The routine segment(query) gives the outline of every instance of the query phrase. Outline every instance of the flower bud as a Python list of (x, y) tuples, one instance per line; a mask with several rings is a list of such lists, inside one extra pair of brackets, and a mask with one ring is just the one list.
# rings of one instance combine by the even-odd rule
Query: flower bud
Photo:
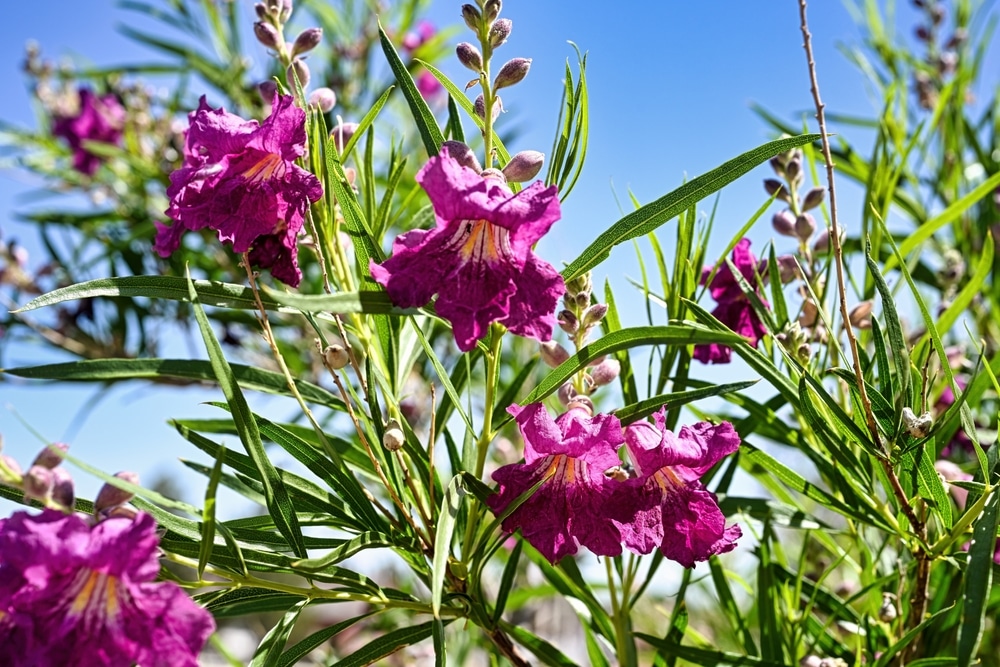
[(506, 177), (502, 171), (498, 169), (492, 167), (483, 170), (479, 175), (484, 179), (496, 179), (502, 183), (506, 183)]
[(72, 509), (75, 504), (75, 492), (73, 480), (69, 472), (63, 467), (58, 467), (52, 470), (53, 476), (53, 485), (51, 493), (51, 499), (61, 506), (68, 509)]
[[(481, 93), (476, 99), (474, 103), (474, 111), (479, 117), (485, 119), (485, 103), (483, 95)], [(496, 97), (494, 101), (491, 120), (496, 120), (502, 108), (502, 104), (499, 97)]]
[(795, 236), (795, 216), (788, 208), (772, 216), (772, 225), (776, 232), (782, 235), (791, 237)]
[(308, 66), (303, 60), (296, 58), (286, 71), (286, 79), (290, 87), (294, 86), (296, 79), (303, 89), (307, 88), (310, 78), (310, 71)]
[(769, 160), (769, 164), (777, 175), (784, 178), (785, 174), (784, 167), (784, 162), (779, 156), (775, 156)]
[(0, 483), (20, 486), (22, 475), (21, 469), (17, 461), (5, 454), (0, 454), (0, 479)]
[(774, 196), (781, 201), (790, 202), (790, 197), (787, 188), (781, 182), (776, 179), (765, 179), (763, 183), (766, 191), (769, 195)]
[(567, 410), (580, 409), (588, 413), (588, 415), (593, 416), (594, 412), (594, 406), (593, 402), (589, 397), (581, 395), (577, 395), (573, 399), (567, 406)]
[(579, 322), (576, 316), (572, 311), (563, 309), (557, 316), (557, 321), (561, 329), (568, 334), (571, 335), (575, 334), (579, 329)]
[(63, 457), (56, 452), (64, 453), (68, 451), (68, 445), (64, 443), (52, 443), (41, 450), (34, 460), (31, 466), (40, 466), (51, 469), (57, 468), (63, 461)]
[[(778, 268), (778, 276), (782, 284), (786, 284), (798, 278), (800, 274), (800, 268), (796, 259), (793, 255), (784, 254), (776, 257)], [(766, 264), (760, 272), (763, 277), (770, 278), (770, 266)]]
[(280, 36), (277, 30), (272, 24), (262, 21), (254, 22), (253, 30), (256, 38), (264, 47), (273, 49), (277, 48)]
[(570, 354), (562, 345), (555, 341), (540, 342), (539, 349), (541, 359), (550, 367), (555, 368), (570, 358)]
[(514, 58), (503, 65), (493, 82), (494, 90), (497, 90), (517, 84), (524, 79), (530, 69), (531, 59), (523, 58)]
[(449, 156), (456, 160), (459, 164), (479, 173), (483, 170), (473, 150), (466, 144), (459, 141), (449, 140), (442, 143), (442, 148), (447, 148)]
[(401, 449), (405, 442), (405, 435), (397, 419), (391, 418), (386, 424), (382, 440), (383, 445), (387, 450), (395, 452)]
[(578, 394), (572, 382), (566, 382), (557, 390), (557, 397), (562, 405), (567, 406), (577, 398)]
[(327, 87), (321, 87), (311, 92), (308, 98), (308, 105), (317, 107), (323, 113), (327, 113), (335, 107), (337, 99), (334, 91)]
[(468, 27), (473, 31), (478, 33), (480, 24), (482, 20), (482, 15), (474, 5), (466, 4), (461, 7), (461, 12), (463, 19)]
[[(100, 489), (97, 496), (94, 501), (94, 513), (97, 514), (118, 506), (123, 505), (131, 501), (135, 494), (113, 485), (106, 483)], [(139, 478), (137, 473), (129, 471), (120, 471), (113, 476), (134, 485), (139, 485)]]
[(884, 592), (882, 602), (878, 614), (880, 620), (887, 623), (891, 622), (897, 618), (897, 610), (894, 602), (895, 597), (892, 593)]
[(904, 407), (901, 414), (903, 426), (910, 435), (915, 438), (922, 438), (927, 436), (933, 425), (933, 419), (930, 412), (925, 412), (918, 417), (910, 407)]
[(814, 301), (809, 297), (802, 302), (802, 311), (798, 319), (798, 322), (801, 327), (809, 328), (815, 326), (819, 319), (819, 313), (818, 308)]
[[(830, 241), (831, 237), (832, 229), (828, 229), (825, 233), (820, 234), (813, 247), (814, 251), (818, 253), (829, 253), (831, 245)], [(844, 227), (838, 226), (840, 239), (843, 242), (845, 235)]]
[(849, 314), (849, 320), (852, 326), (859, 329), (867, 329), (871, 328), (871, 316), (873, 305), (872, 300), (867, 300), (862, 302), (853, 308)]
[(795, 156), (786, 163), (785, 168), (786, 177), (793, 187), (799, 183), (800, 183), (803, 177), (802, 170), (802, 153), (797, 151)]
[(589, 296), (592, 290), (592, 279), (591, 274), (589, 271), (567, 282), (565, 286), (566, 294), (572, 297), (582, 293)]
[(50, 469), (46, 467), (36, 465), (29, 468), (22, 478), (22, 487), (25, 499), (32, 500), (44, 501), (50, 498), (55, 481), (55, 473)]
[(269, 12), (268, 8), (262, 3), (257, 2), (254, 6), (254, 9), (259, 19), (263, 19), (267, 17)]
[(281, 0), (281, 7), (279, 15), (279, 20), (283, 23), (287, 22), (291, 15), (293, 10), (293, 0)]
[(482, 56), (478, 49), (470, 43), (466, 42), (460, 42), (456, 48), (456, 54), (459, 61), (467, 68), (477, 73), (481, 71), (483, 66)]
[(816, 229), (816, 222), (812, 215), (808, 213), (804, 213), (796, 217), (794, 229), (797, 237), (803, 241), (809, 240), (812, 236)]
[(334, 141), (338, 151), (342, 153), (345, 147), (359, 127), (359, 123), (346, 123), (340, 122), (330, 131), (330, 136)]
[(484, 6), (484, 16), (487, 23), (493, 23), (497, 18), (501, 10), (502, 6), (501, 0), (487, 0)]
[(338, 370), (347, 366), (350, 360), (349, 354), (342, 340), (337, 337), (333, 337), (331, 344), (326, 347), (323, 351), (325, 364), (332, 370)]
[(318, 27), (313, 27), (302, 31), (296, 38), (293, 44), (291, 54), (293, 58), (299, 55), (307, 53), (315, 48), (322, 42), (323, 29)]
[(495, 49), (505, 43), (511, 34), (512, 28), (512, 20), (504, 18), (498, 20), (491, 26), (489, 34), (489, 39), (491, 47)]
[(594, 367), (590, 369), (589, 373), (592, 381), (595, 386), (601, 386), (606, 385), (614, 381), (619, 375), (621, 370), (621, 366), (618, 360), (611, 358), (607, 358)]
[(527, 150), (515, 154), (503, 169), (503, 172), (509, 182), (523, 182), (528, 181), (535, 177), (539, 172), (544, 162), (544, 155), (540, 152), (531, 150)]
[[(608, 310), (607, 304), (601, 303), (597, 303), (586, 308), (582, 315), (582, 325), (584, 329), (588, 329), (602, 321), (606, 315)], [(589, 294), (587, 296), (589, 301)]]
[(277, 94), (277, 84), (272, 80), (268, 80), (258, 84), (258, 91), (263, 101), (267, 104), (272, 104)]
[(808, 191), (803, 200), (802, 206), (802, 210), (809, 210), (817, 207), (823, 202), (825, 195), (825, 189), (821, 187), (814, 187)]

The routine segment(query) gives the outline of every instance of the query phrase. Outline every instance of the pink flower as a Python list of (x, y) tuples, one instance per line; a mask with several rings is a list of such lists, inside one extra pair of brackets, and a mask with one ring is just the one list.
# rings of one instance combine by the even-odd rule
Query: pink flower
[(79, 88), (79, 110), (76, 116), (56, 117), (52, 131), (53, 135), (64, 138), (73, 151), (73, 167), (81, 173), (91, 176), (96, 172), (103, 159), (83, 148), (83, 142), (90, 141), (117, 145), (120, 141), (127, 113), (115, 95), (95, 96), (89, 89)]
[(531, 248), (561, 215), (556, 188), (536, 182), (515, 195), (500, 179), (484, 177), (453, 159), (443, 147), (440, 156), (432, 157), (415, 177), (432, 199), (437, 225), (435, 229), (410, 231), (395, 239), (392, 256), (380, 265), (371, 263), (371, 276), (386, 289), (392, 302), (399, 307), (418, 307), (427, 304), (436, 292), (438, 296), (435, 306), (438, 315), (451, 322), (459, 349), (469, 351), (485, 336), (492, 322), (500, 322), (514, 334), (549, 341), (555, 324), (554, 309), (565, 288), (559, 272), (536, 256)]
[(245, 120), (222, 109), (211, 110), (203, 96), (198, 109), (190, 114), (190, 126), (186, 136), (184, 165), (170, 175), (171, 184), (167, 191), (171, 204), (165, 213), (175, 221), (171, 227), (159, 225), (155, 248), (164, 258), (176, 250), (185, 231), (208, 227), (217, 230), (220, 242), (230, 242), (237, 253), (252, 251), (258, 266), (272, 269), (272, 275), (295, 288), (302, 277), (297, 262), (297, 240), (309, 204), (322, 197), (322, 186), (315, 176), (295, 164), (295, 160), (305, 154), (305, 111), (295, 106), (292, 96), (275, 97), (271, 115), (261, 124)]
[(416, 26), (416, 29), (405, 36), (402, 43), (402, 47), (407, 51), (411, 53), (435, 36), (437, 32), (436, 26), (432, 23), (426, 20), (420, 20)]
[(605, 471), (620, 465), (617, 450), (623, 440), (620, 421), (612, 415), (601, 414), (592, 418), (583, 408), (572, 409), (553, 420), (542, 404), (536, 403), (523, 407), (514, 405), (507, 409), (515, 417), (524, 438), (524, 463), (506, 465), (495, 471), (492, 477), (499, 485), (499, 493), (488, 498), (488, 505), (495, 514), (501, 514), (516, 499), (540, 482), (537, 490), (502, 522), (502, 528), (510, 533), (520, 528), (524, 538), (552, 563), (577, 552), (579, 546), (584, 545), (597, 555), (616, 556), (622, 552), (620, 532), (605, 511), (616, 483), (605, 476)]
[(416, 86), (421, 95), (425, 99), (429, 99), (435, 96), (443, 90), (441, 83), (428, 71), (424, 70), (418, 76), (416, 80)]
[(726, 527), (724, 517), (713, 494), (700, 482), (700, 477), (722, 458), (738, 449), (741, 440), (729, 422), (715, 425), (705, 422), (683, 427), (677, 435), (665, 428), (665, 407), (654, 415), (655, 426), (642, 420), (625, 428), (625, 444), (638, 476), (626, 481), (617, 488), (611, 507), (627, 548), (644, 555), (657, 547), (667, 557), (689, 568), (713, 555), (732, 550), (741, 534), (739, 525)]
[(211, 615), (196, 604), (173, 582), (152, 583), (159, 572), (157, 527), (151, 516), (141, 513), (134, 518), (110, 518), (91, 526), (83, 517), (49, 510), (38, 516), (19, 511), (0, 524), (0, 641), (11, 664), (27, 666), (93, 667), (140, 664), (144, 667), (197, 667), (197, 656), (215, 626)]
[[(740, 286), (727, 263), (722, 265), (716, 273), (709, 287), (711, 295), (718, 305), (712, 312), (713, 316), (735, 332), (750, 339), (751, 344), (756, 346), (759, 340), (766, 332), (763, 325)], [(733, 251), (732, 262), (750, 285), (757, 288), (755, 273), (757, 262), (750, 250), (751, 241), (744, 237), (738, 242)], [(695, 346), (694, 358), (704, 363), (729, 363), (731, 359), (731, 348), (721, 344), (713, 343)], [(711, 267), (704, 267), (700, 284), (705, 284), (711, 273)]]

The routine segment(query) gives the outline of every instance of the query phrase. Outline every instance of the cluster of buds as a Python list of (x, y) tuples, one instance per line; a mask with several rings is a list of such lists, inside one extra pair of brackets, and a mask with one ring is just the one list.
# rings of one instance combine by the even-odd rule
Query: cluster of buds
[[(801, 249), (806, 250), (816, 231), (816, 220), (809, 211), (819, 206), (824, 201), (825, 191), (822, 187), (813, 187), (801, 195), (800, 190), (804, 180), (802, 150), (796, 149), (771, 158), (770, 164), (779, 179), (765, 179), (764, 187), (768, 194), (788, 204), (787, 208), (773, 216), (772, 225), (779, 234), (798, 239)], [(815, 251), (820, 251), (819, 247), (814, 247)]]
[(775, 336), (776, 340), (803, 366), (807, 365), (811, 357), (811, 337), (803, 328), (800, 321), (794, 321), (786, 325), (785, 329)]
[(936, 106), (939, 93), (944, 84), (946, 78), (955, 73), (959, 62), (959, 49), (968, 39), (967, 29), (958, 25), (947, 39), (942, 39), (946, 14), (945, 6), (938, 0), (913, 0), (913, 5), (923, 11), (923, 20), (915, 29), (915, 38), (926, 46), (924, 65), (917, 70), (914, 76), (914, 81), (919, 105), (926, 110), (931, 110)]
[[(259, 43), (271, 50), (286, 69), (286, 82), (289, 88), (294, 91), (297, 83), (304, 90), (308, 87), (312, 73), (303, 57), (317, 47), (322, 42), (323, 30), (318, 27), (308, 28), (300, 32), (290, 44), (285, 39), (284, 28), (293, 11), (293, 0), (266, 0), (255, 4), (255, 10), (259, 20), (254, 23), (254, 34)], [(311, 106), (316, 106), (324, 113), (329, 112), (336, 104), (336, 96), (333, 90), (323, 87), (310, 92), (307, 102)], [(265, 102), (271, 103), (277, 91), (272, 81), (260, 85), (261, 94)]]
[(442, 148), (448, 149), (448, 154), (461, 165), (472, 170), (485, 178), (495, 178), (505, 183), (512, 182), (519, 183), (529, 181), (537, 175), (544, 163), (544, 154), (533, 150), (522, 151), (512, 156), (509, 162), (502, 169), (490, 168), (484, 170), (473, 150), (466, 144), (462, 142), (449, 140), (442, 143)]
[(503, 108), (501, 97), (495, 94), (498, 90), (515, 85), (524, 79), (530, 69), (531, 59), (518, 57), (507, 61), (500, 69), (490, 84), (489, 78), (490, 64), (494, 50), (506, 42), (512, 32), (512, 20), (498, 17), (502, 6), (500, 0), (478, 0), (477, 5), (468, 4), (462, 5), (462, 16), (466, 24), (478, 37), (479, 47), (467, 42), (460, 43), (456, 48), (457, 59), (467, 68), (476, 73), (477, 77), (467, 84), (467, 89), (480, 84), (485, 92), (478, 96), (474, 104), (475, 111), (484, 120), (487, 116), (487, 98), (491, 99), (490, 121), (495, 120)]
[[(606, 304), (592, 302), (592, 287), (591, 276), (589, 272), (567, 282), (563, 302), (564, 308), (558, 315), (559, 326), (571, 339), (577, 352), (587, 344), (591, 332), (606, 316), (608, 308)], [(620, 363), (615, 359), (603, 356), (595, 359), (571, 381), (563, 385), (558, 392), (559, 400), (568, 407), (586, 407), (593, 413), (593, 404), (589, 396), (599, 388), (614, 381), (620, 373)], [(555, 340), (540, 344), (540, 356), (547, 365), (555, 367), (569, 359), (570, 353)]]

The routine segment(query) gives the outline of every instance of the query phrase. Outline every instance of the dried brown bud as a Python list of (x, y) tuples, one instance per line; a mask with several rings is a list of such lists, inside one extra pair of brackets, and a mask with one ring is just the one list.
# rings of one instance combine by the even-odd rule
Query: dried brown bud
[(460, 42), (456, 48), (456, 54), (459, 61), (467, 68), (477, 73), (481, 71), (483, 66), (482, 56), (478, 49), (470, 43), (466, 42)]
[(542, 167), (544, 162), (544, 155), (540, 152), (531, 150), (527, 150), (515, 154), (503, 169), (503, 172), (509, 182), (522, 182), (529, 181), (537, 175)]
[(291, 54), (293, 58), (306, 53), (316, 48), (322, 42), (323, 29), (316, 27), (303, 30), (296, 38), (293, 44)]
[(812, 209), (818, 206), (823, 202), (825, 195), (825, 189), (821, 187), (814, 187), (808, 191), (803, 200), (802, 207), (803, 211)]
[(529, 71), (531, 63), (531, 59), (523, 58), (514, 58), (503, 65), (494, 80), (493, 85), (495, 90), (499, 90), (516, 84), (523, 80)]
[(904, 429), (914, 438), (922, 438), (927, 436), (933, 425), (933, 418), (930, 412), (925, 412), (918, 417), (910, 407), (903, 407), (901, 416)]

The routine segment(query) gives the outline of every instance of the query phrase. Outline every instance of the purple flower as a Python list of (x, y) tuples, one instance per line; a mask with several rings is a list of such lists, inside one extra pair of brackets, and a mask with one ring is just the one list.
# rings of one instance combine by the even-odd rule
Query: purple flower
[(418, 76), (416, 80), (416, 86), (422, 97), (426, 100), (430, 100), (443, 91), (443, 87), (436, 77), (428, 71), (424, 70)]
[(0, 641), (4, 647), (4, 657), (14, 658), (13, 664), (35, 667), (51, 665), (87, 667), (140, 664), (144, 667), (197, 667), (197, 655), (215, 626), (211, 615), (196, 604), (173, 582), (152, 583), (159, 571), (157, 527), (151, 516), (141, 513), (133, 519), (111, 518), (92, 526), (82, 517), (49, 510), (38, 516), (19, 511), (0, 524)]
[(396, 238), (392, 256), (380, 265), (371, 263), (371, 276), (386, 288), (391, 301), (399, 307), (422, 307), (437, 293), (436, 312), (452, 323), (455, 339), (461, 351), (471, 350), (493, 322), (500, 322), (514, 334), (549, 341), (555, 324), (554, 309), (565, 289), (560, 273), (533, 253), (532, 247), (561, 215), (556, 187), (536, 182), (515, 195), (500, 179), (484, 177), (458, 163), (443, 147), (440, 156), (431, 158), (415, 177), (431, 198), (438, 226), (430, 230), (413, 230)]
[[(766, 332), (763, 325), (740, 286), (728, 263), (722, 265), (716, 273), (709, 287), (711, 295), (718, 305), (712, 312), (713, 316), (735, 332), (749, 339), (751, 344), (756, 347), (759, 340)], [(750, 250), (751, 241), (743, 237), (733, 249), (732, 262), (750, 285), (757, 287), (755, 272), (757, 261)], [(731, 359), (731, 349), (721, 343), (695, 345), (694, 358), (704, 363), (729, 363)], [(711, 267), (704, 267), (700, 284), (705, 284), (711, 273)]]
[(731, 551), (742, 532), (737, 524), (726, 528), (724, 517), (713, 494), (699, 481), (701, 476), (722, 458), (738, 449), (741, 441), (730, 423), (724, 422), (716, 426), (706, 422), (682, 427), (677, 436), (665, 428), (665, 408), (654, 415), (655, 426), (642, 420), (625, 428), (626, 448), (637, 472), (637, 477), (626, 481), (617, 489), (611, 507), (627, 548), (643, 555), (658, 547), (665, 556), (689, 568), (713, 555)]
[(604, 472), (621, 464), (616, 451), (623, 441), (621, 425), (616, 416), (600, 414), (592, 418), (585, 409), (574, 408), (553, 420), (542, 404), (536, 403), (523, 407), (514, 405), (507, 409), (515, 417), (524, 439), (524, 463), (505, 465), (491, 475), (499, 485), (499, 492), (488, 499), (487, 504), (495, 514), (500, 514), (517, 498), (540, 483), (536, 491), (502, 522), (502, 529), (512, 532), (520, 528), (524, 538), (552, 563), (576, 552), (581, 544), (598, 555), (615, 556), (621, 554), (621, 534), (605, 510), (617, 482), (608, 479)]
[(95, 174), (103, 158), (85, 150), (82, 142), (91, 141), (117, 145), (121, 138), (127, 113), (115, 95), (96, 96), (88, 89), (80, 87), (79, 92), (79, 112), (74, 116), (55, 117), (52, 131), (53, 135), (64, 138), (73, 151), (73, 168), (89, 177)]
[(260, 125), (255, 120), (247, 121), (222, 109), (211, 109), (203, 96), (197, 111), (191, 113), (184, 151), (184, 165), (171, 174), (167, 195), (171, 202), (166, 214), (176, 222), (169, 227), (160, 224), (154, 249), (164, 258), (176, 250), (185, 231), (208, 227), (217, 230), (220, 242), (230, 242), (237, 253), (252, 251), (258, 266), (272, 269), (272, 275), (295, 288), (302, 277), (297, 262), (297, 240), (309, 204), (322, 197), (322, 186), (315, 176), (295, 164), (295, 160), (305, 153), (305, 111), (295, 106), (292, 96), (275, 97), (271, 115)]
[(416, 29), (405, 36), (402, 42), (402, 47), (407, 51), (411, 53), (435, 36), (437, 32), (436, 26), (432, 23), (426, 20), (420, 20), (416, 26)]

